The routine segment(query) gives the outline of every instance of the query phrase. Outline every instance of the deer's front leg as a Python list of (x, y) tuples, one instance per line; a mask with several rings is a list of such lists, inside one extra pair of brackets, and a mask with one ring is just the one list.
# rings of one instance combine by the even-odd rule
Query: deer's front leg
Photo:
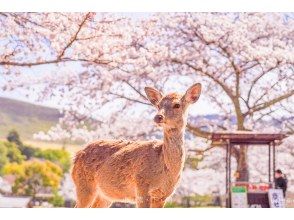
[(151, 198), (148, 192), (148, 190), (141, 189), (137, 189), (136, 204), (138, 208), (150, 208), (151, 204)]
[(152, 198), (151, 203), (151, 207), (154, 208), (163, 208), (165, 204), (165, 198)]
[(140, 208), (150, 208), (151, 204), (150, 198), (152, 198), (148, 195), (140, 195), (142, 196), (137, 196), (136, 201), (137, 207)]

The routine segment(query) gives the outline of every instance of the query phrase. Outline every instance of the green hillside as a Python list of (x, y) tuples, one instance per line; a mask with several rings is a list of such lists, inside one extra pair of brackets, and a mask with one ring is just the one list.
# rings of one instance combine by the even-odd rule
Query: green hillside
[(0, 138), (5, 138), (9, 130), (14, 129), (18, 131), (23, 140), (31, 140), (33, 134), (39, 131), (47, 131), (50, 127), (58, 122), (58, 118), (61, 116), (58, 110), (53, 108), (46, 107), (33, 104), (11, 99), (0, 97)]

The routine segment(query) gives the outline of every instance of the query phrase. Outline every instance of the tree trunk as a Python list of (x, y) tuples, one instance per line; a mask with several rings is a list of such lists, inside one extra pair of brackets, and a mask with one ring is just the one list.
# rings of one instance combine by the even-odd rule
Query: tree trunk
[[(247, 151), (248, 153), (248, 146), (246, 145), (240, 145), (239, 148), (238, 152), (238, 156), (236, 157), (237, 163), (237, 174), (236, 181), (241, 181), (248, 182), (249, 180), (248, 160)], [(238, 104), (236, 106), (237, 123), (238, 129), (239, 131), (246, 130), (244, 126), (244, 122), (245, 120), (244, 116), (241, 111), (240, 105), (239, 101)]]
[(248, 148), (248, 146), (241, 145), (243, 146), (241, 146), (240, 147), (238, 157), (236, 158), (237, 162), (237, 174), (236, 181), (243, 181), (248, 182), (249, 180), (248, 160), (247, 154)]

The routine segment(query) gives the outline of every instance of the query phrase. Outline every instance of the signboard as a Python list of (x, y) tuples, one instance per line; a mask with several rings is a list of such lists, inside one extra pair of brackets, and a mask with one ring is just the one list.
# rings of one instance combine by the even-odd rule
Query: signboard
[(268, 193), (269, 199), (269, 203), (271, 208), (285, 208), (285, 205), (283, 193), (282, 189), (270, 189)]
[(242, 186), (233, 186), (231, 189), (231, 204), (232, 208), (247, 208), (248, 206), (247, 195), (247, 191), (246, 187)]

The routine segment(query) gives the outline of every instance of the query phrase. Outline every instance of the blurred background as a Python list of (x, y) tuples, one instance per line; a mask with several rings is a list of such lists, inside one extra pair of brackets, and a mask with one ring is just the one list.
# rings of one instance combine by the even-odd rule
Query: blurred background
[[(144, 86), (156, 87), (164, 93), (175, 92), (184, 93), (188, 87), (199, 81), (203, 86), (203, 92), (198, 102), (191, 107), (185, 136), (187, 156), (181, 182), (174, 194), (167, 203), (165, 207), (223, 207), (225, 190), (225, 146), (211, 145), (211, 132), (228, 131), (248, 131), (268, 133), (282, 133), (288, 135), (277, 147), (277, 168), (282, 170), (288, 183), (286, 202), (287, 207), (294, 206), (294, 115), (294, 13), (5, 13), (0, 13), (0, 207), (73, 207), (75, 203), (75, 190), (69, 174), (73, 155), (89, 141), (108, 138), (140, 140), (162, 138), (162, 131), (153, 124), (154, 109), (148, 102), (144, 93)], [(261, 147), (233, 146), (232, 177), (234, 181), (265, 183), (267, 179), (267, 149)], [(132, 205), (116, 203), (114, 207), (132, 207)]]

